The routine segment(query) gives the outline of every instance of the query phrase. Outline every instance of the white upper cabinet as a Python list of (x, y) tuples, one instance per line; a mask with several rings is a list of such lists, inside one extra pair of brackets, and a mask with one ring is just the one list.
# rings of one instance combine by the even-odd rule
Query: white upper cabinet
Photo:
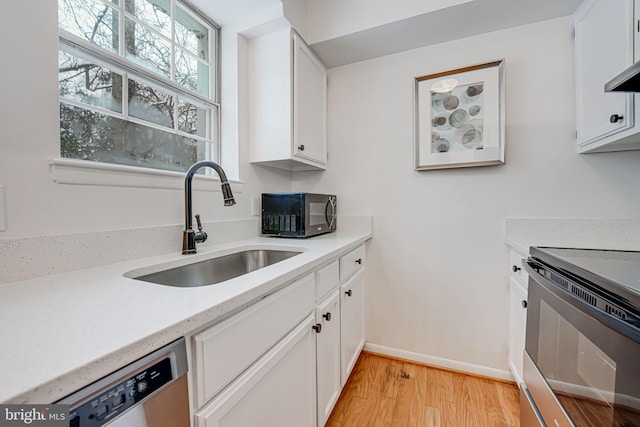
[(294, 100), (293, 104), (294, 150), (294, 157), (305, 159), (325, 166), (327, 162), (327, 140), (326, 136), (327, 130), (326, 118), (327, 112), (327, 73), (323, 65), (315, 55), (299, 36), (293, 33), (294, 57)]
[(576, 119), (578, 152), (583, 153), (640, 149), (640, 109), (637, 105), (637, 95), (630, 93), (604, 92), (604, 84), (639, 59), (634, 53), (634, 41), (638, 36), (637, 19), (634, 12), (640, 2), (632, 0), (586, 0), (575, 13), (575, 22)]
[(257, 37), (249, 41), (249, 110), (250, 154), (251, 162), (293, 171), (325, 169), (327, 164), (327, 73), (324, 66), (294, 30), (287, 28)]

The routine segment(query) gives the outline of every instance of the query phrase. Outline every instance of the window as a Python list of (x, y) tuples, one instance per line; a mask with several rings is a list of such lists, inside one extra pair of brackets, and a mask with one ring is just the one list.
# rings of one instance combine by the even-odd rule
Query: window
[(61, 157), (185, 172), (195, 161), (206, 159), (219, 161), (219, 107), (217, 96), (217, 55), (218, 26), (185, 2), (174, 0), (58, 0), (58, 19), (60, 34), (59, 59), (60, 131)]

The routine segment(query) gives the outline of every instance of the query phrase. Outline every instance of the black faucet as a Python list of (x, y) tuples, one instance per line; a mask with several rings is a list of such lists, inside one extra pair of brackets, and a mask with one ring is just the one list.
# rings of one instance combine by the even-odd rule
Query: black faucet
[(207, 240), (207, 234), (202, 229), (199, 215), (195, 215), (198, 228), (197, 232), (192, 229), (192, 181), (193, 177), (198, 170), (203, 167), (209, 167), (215, 170), (220, 178), (223, 198), (224, 200), (224, 206), (232, 206), (236, 204), (232, 192), (231, 188), (224, 171), (218, 164), (212, 161), (205, 160), (194, 163), (186, 172), (185, 183), (185, 229), (183, 232), (183, 240), (182, 255), (196, 254), (196, 243), (201, 243)]

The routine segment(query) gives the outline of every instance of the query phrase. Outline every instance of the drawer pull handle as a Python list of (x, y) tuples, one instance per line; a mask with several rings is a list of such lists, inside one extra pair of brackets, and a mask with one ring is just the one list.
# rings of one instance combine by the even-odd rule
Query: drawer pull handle
[(315, 325), (311, 328), (317, 333), (321, 333), (322, 327), (323, 326), (319, 323)]
[(305, 150), (305, 146), (302, 144), (298, 146), (298, 150), (300, 151), (304, 151)]
[(513, 265), (512, 267), (512, 271), (515, 273), (521, 270), (521, 267), (516, 266), (518, 265)]
[(352, 296), (352, 290), (349, 290), (345, 291), (345, 294), (350, 297)]
[(522, 303), (522, 307), (526, 309), (528, 305), (528, 302), (526, 300), (522, 300), (521, 305)]
[(327, 320), (325, 321), (330, 321), (332, 316), (331, 312), (327, 312), (327, 313), (322, 315), (323, 318)]
[(610, 123), (616, 123), (623, 120), (624, 116), (616, 114), (612, 114), (610, 117)]
[(362, 264), (362, 260), (363, 259), (359, 258), (355, 260), (356, 263), (360, 265)]

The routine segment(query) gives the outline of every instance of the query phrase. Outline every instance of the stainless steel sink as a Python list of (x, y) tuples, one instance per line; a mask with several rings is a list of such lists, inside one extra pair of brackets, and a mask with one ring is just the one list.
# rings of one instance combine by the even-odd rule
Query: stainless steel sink
[(163, 285), (179, 287), (199, 287), (219, 283), (231, 279), (285, 260), (301, 253), (292, 251), (260, 249), (256, 250), (248, 250), (202, 261), (149, 274), (133, 277), (134, 279)]

